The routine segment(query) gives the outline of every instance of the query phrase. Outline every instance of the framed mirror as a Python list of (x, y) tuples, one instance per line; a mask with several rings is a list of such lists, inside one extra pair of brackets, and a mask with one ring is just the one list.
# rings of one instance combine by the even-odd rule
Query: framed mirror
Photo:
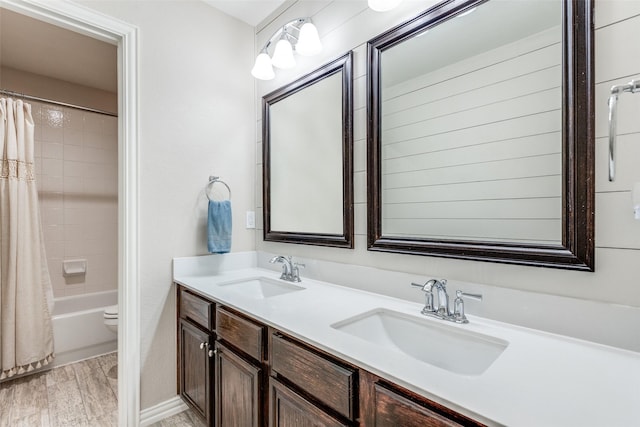
[(594, 137), (592, 1), (550, 0), (451, 0), (439, 4), (368, 42), (368, 250), (592, 271), (594, 267)]
[(264, 240), (292, 243), (353, 248), (353, 115), (352, 52), (299, 79), (263, 97), (263, 178)]

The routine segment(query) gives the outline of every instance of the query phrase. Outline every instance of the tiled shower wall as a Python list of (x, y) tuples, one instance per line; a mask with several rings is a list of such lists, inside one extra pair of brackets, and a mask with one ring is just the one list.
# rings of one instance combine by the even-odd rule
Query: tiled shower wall
[[(36, 178), (39, 191), (40, 207), (48, 264), (55, 297), (59, 297), (117, 289), (117, 168), (117, 118), (105, 115), (41, 103), (31, 102), (35, 126), (35, 148)], [(83, 275), (64, 277), (63, 272), (63, 260), (87, 259), (87, 272)]]

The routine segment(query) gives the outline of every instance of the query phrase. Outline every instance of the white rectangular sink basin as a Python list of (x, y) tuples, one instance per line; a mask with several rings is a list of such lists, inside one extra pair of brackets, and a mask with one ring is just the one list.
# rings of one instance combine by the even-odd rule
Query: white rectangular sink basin
[(432, 319), (422, 319), (386, 309), (376, 309), (330, 325), (336, 329), (382, 347), (402, 353), (418, 360), (458, 374), (467, 375), (481, 375), (502, 353), (508, 347), (508, 342), (503, 340), (449, 325), (442, 320)]
[(242, 294), (248, 298), (261, 299), (272, 297), (306, 289), (304, 287), (282, 281), (259, 277), (257, 278), (246, 279), (220, 284), (219, 286), (224, 287)]

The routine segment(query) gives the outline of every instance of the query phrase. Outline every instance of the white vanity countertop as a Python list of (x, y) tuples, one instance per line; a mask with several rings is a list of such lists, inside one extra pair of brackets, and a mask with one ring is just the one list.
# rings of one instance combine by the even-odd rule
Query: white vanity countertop
[(550, 427), (555, 426), (630, 426), (640, 424), (640, 353), (623, 350), (468, 315), (470, 322), (463, 326), (435, 319), (429, 321), (446, 323), (450, 327), (473, 331), (507, 341), (509, 345), (493, 364), (482, 374), (475, 376), (460, 375), (419, 361), (392, 349), (384, 348), (331, 327), (334, 323), (379, 308), (383, 308), (411, 315), (421, 320), (428, 319), (420, 314), (421, 305), (402, 300), (304, 278), (300, 284), (305, 290), (262, 299), (240, 293), (220, 284), (241, 279), (263, 277), (278, 279), (279, 273), (269, 270), (254, 268), (228, 271), (215, 275), (190, 275), (179, 273), (173, 278), (176, 282), (250, 315), (267, 324), (440, 403), (490, 425)]

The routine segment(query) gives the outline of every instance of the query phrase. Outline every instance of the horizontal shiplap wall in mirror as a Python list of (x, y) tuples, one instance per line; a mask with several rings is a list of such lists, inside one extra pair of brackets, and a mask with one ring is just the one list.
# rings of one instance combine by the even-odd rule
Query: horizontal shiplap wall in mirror
[(503, 45), (392, 86), (385, 87), (385, 62), (386, 52), (382, 52), (382, 231), (385, 236), (409, 236), (429, 238), (560, 244), (562, 233), (562, 112), (561, 27), (555, 27), (511, 43)]
[[(640, 1), (615, 0), (595, 1), (596, 107), (596, 264), (594, 273), (519, 266), (367, 251), (366, 164), (366, 41), (437, 3), (433, 1), (403, 1), (397, 9), (386, 13), (376, 13), (367, 9), (366, 0), (326, 2), (298, 1), (286, 11), (290, 19), (305, 15), (309, 7), (314, 4), (318, 7), (312, 17), (318, 26), (325, 49), (319, 57), (304, 58), (296, 69), (285, 72), (278, 71), (275, 81), (257, 83), (256, 110), (257, 134), (257, 206), (261, 206), (261, 106), (261, 96), (283, 85), (352, 49), (355, 53), (354, 74), (354, 143), (355, 249), (351, 250), (266, 242), (262, 240), (262, 223), (259, 219), (256, 240), (257, 250), (378, 268), (415, 274), (416, 278), (444, 277), (449, 279), (453, 290), (459, 283), (471, 292), (473, 282), (495, 286), (497, 298), (502, 287), (571, 297), (599, 302), (607, 302), (640, 308), (640, 221), (633, 220), (630, 190), (634, 182), (640, 181), (640, 94), (622, 96), (619, 102), (617, 179), (611, 184), (607, 179), (607, 99), (610, 87), (640, 77), (640, 44), (632, 42), (640, 38)], [(404, 280), (392, 281), (386, 276), (385, 282), (377, 285), (376, 290), (390, 295), (422, 302), (421, 293), (405, 291), (408, 284)], [(630, 335), (630, 325), (621, 323), (619, 330), (606, 332)], [(349, 277), (335, 278), (348, 286), (356, 286)], [(311, 276), (315, 273), (309, 264), (304, 273)], [(259, 32), (256, 37), (262, 40), (271, 35)], [(282, 23), (287, 18), (277, 18), (274, 22)], [(600, 316), (596, 311), (585, 315)], [(256, 49), (263, 47), (256, 41)], [(525, 307), (529, 311), (536, 307)]]

